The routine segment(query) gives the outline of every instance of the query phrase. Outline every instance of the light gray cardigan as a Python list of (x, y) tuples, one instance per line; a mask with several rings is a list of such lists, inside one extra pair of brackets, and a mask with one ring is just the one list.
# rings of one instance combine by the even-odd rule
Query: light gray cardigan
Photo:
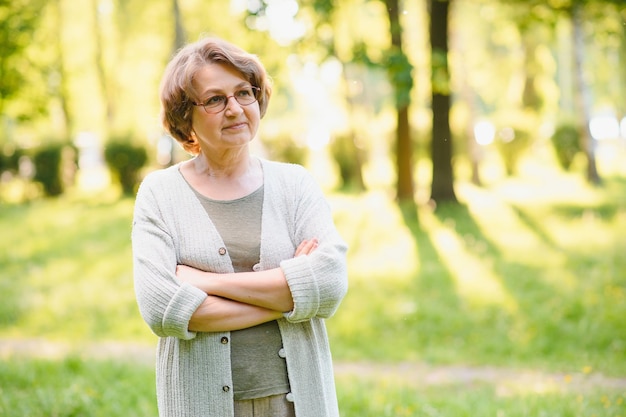
[[(157, 396), (160, 417), (233, 417), (233, 394), (230, 363), (230, 332), (201, 333), (188, 331), (188, 323), (192, 314), (207, 296), (204, 292), (188, 284), (177, 281), (175, 274), (176, 264), (182, 264), (217, 273), (234, 272), (228, 254), (222, 249), (225, 245), (198, 199), (176, 166), (150, 173), (141, 185), (136, 198), (132, 236), (135, 290), (140, 312), (152, 331), (160, 337), (157, 350)], [(330, 353), (324, 320), (333, 315), (347, 291), (346, 246), (334, 227), (330, 209), (321, 191), (308, 172), (300, 166), (262, 160), (264, 176), (264, 194), (260, 259), (260, 269), (283, 268), (295, 305), (294, 310), (278, 321), (285, 349), (289, 380), (297, 417), (335, 417), (339, 415)], [(302, 240), (317, 237), (320, 245), (311, 255), (293, 258), (296, 247)]]

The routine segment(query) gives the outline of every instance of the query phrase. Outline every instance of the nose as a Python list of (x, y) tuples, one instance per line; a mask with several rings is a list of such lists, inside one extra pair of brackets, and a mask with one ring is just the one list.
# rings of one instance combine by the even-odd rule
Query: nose
[[(226, 99), (227, 100), (226, 105), (225, 111), (226, 113), (235, 114), (240, 114), (243, 110), (243, 106), (241, 106), (234, 96), (227, 96)], [(234, 106), (233, 108), (233, 104), (234, 102)]]

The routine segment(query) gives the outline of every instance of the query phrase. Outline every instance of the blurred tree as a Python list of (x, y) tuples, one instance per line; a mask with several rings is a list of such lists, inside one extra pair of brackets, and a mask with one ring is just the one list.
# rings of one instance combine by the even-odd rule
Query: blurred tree
[[(341, 8), (354, 6), (353, 2), (344, 2), (340, 4), (334, 0), (300, 0), (298, 4), (298, 14), (311, 23), (311, 30), (306, 31), (294, 46), (302, 56), (312, 55), (317, 57), (318, 65), (332, 59), (341, 65), (343, 96), (349, 120), (347, 128), (348, 132), (344, 135), (333, 135), (330, 151), (338, 167), (342, 189), (356, 191), (365, 191), (365, 184), (363, 178), (363, 151), (360, 145), (359, 135), (354, 118), (356, 110), (356, 104), (349, 87), (348, 70), (349, 65), (358, 65), (362, 63), (354, 52), (339, 45), (346, 39), (335, 35), (340, 23), (350, 25), (351, 22), (341, 22)], [(265, 17), (270, 1), (264, 1), (248, 12), (256, 18)]]
[(454, 178), (452, 166), (452, 138), (449, 120), (451, 95), (450, 76), (448, 65), (448, 19), (451, 0), (429, 0), (428, 4), (430, 16), (431, 68), (432, 116), (432, 134), (431, 145), (432, 167), (431, 199), (437, 202), (449, 201), (453, 203), (457, 201), (454, 189)]
[(56, 74), (56, 83), (54, 84), (52, 94), (58, 98), (60, 103), (61, 116), (63, 120), (61, 135), (66, 140), (70, 138), (74, 128), (73, 114), (70, 108), (69, 78), (66, 70), (65, 57), (62, 40), (62, 29), (65, 24), (61, 4), (61, 0), (54, 0), (51, 4), (54, 10), (56, 35), (53, 40), (54, 44), (54, 56), (52, 66), (53, 73)]
[(409, 115), (410, 93), (413, 86), (413, 68), (403, 49), (402, 34), (402, 28), (400, 20), (400, 6), (398, 0), (385, 0), (386, 9), (388, 14), (391, 44), (386, 57), (386, 68), (395, 92), (395, 102), (397, 126), (396, 131), (396, 155), (397, 183), (396, 196), (400, 203), (414, 202), (413, 168), (412, 164), (413, 156), (413, 148), (410, 133)]
[(115, 122), (116, 108), (114, 93), (116, 89), (114, 85), (115, 80), (109, 73), (105, 59), (104, 45), (105, 39), (103, 16), (100, 10), (99, 0), (91, 0), (91, 9), (93, 22), (92, 29), (95, 42), (94, 47), (95, 68), (97, 73), (97, 76), (104, 102), (105, 108), (106, 122), (104, 126), (105, 129), (110, 129)]
[[(597, 22), (613, 6), (624, 8), (624, 0), (567, 0), (546, 2), (538, 0), (519, 0), (515, 2), (525, 9), (533, 12), (540, 8), (550, 7), (555, 13), (564, 13), (569, 19), (571, 24), (572, 58), (574, 73), (574, 100), (576, 116), (579, 126), (582, 148), (587, 160), (587, 180), (593, 184), (601, 184), (602, 180), (598, 172), (596, 160), (596, 144), (591, 134), (590, 124), (594, 103), (588, 55), (589, 51), (588, 45), (591, 38), (589, 30), (593, 30), (595, 36), (607, 30), (603, 25), (586, 25), (586, 22)], [(528, 13), (522, 18), (526, 21), (537, 17), (534, 13)]]
[[(366, 188), (363, 178), (363, 151), (360, 145), (359, 136), (354, 119), (356, 103), (350, 90), (348, 74), (350, 64), (360, 64), (358, 57), (353, 51), (344, 54), (338, 44), (339, 40), (337, 36), (331, 36), (320, 39), (316, 36), (318, 45), (324, 48), (325, 59), (332, 57), (338, 60), (342, 68), (341, 74), (343, 82), (344, 95), (349, 119), (348, 132), (346, 136), (335, 137), (331, 151), (335, 160), (339, 166), (339, 171), (343, 189), (363, 192)], [(312, 5), (316, 17), (315, 26), (315, 34), (323, 33), (324, 27), (337, 27), (337, 8), (339, 7), (334, 0), (313, 0)]]
[(178, 0), (172, 0), (172, 9), (174, 25), (174, 33), (173, 52), (174, 52), (183, 47), (186, 42), (187, 37), (185, 28), (183, 22), (179, 2)]
[[(37, 28), (44, 2), (43, 0), (0, 0), (0, 115), (5, 115), (5, 104), (18, 94), (28, 83), (24, 69), (30, 66), (25, 51), (31, 41), (33, 34)], [(5, 136), (5, 130), (3, 126), (0, 133), (0, 137)]]

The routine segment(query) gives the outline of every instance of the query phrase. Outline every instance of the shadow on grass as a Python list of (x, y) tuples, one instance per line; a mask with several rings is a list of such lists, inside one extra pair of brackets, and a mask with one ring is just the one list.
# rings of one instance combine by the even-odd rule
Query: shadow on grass
[[(618, 327), (611, 317), (624, 309), (611, 307), (618, 299), (606, 306), (597, 305), (565, 284), (555, 282), (552, 275), (556, 272), (566, 277), (572, 276), (577, 280), (574, 285), (579, 285), (577, 274), (582, 261), (577, 253), (561, 251), (546, 232), (544, 227), (520, 209), (514, 210), (522, 224), (533, 234), (548, 244), (568, 261), (563, 266), (567, 271), (557, 270), (555, 265), (545, 265), (540, 262), (520, 262), (487, 237), (466, 205), (458, 204), (438, 205), (434, 214), (444, 227), (452, 230), (463, 246), (462, 250), (494, 276), (515, 303), (513, 310), (495, 304), (473, 305), (455, 286), (456, 272), (446, 268), (438, 248), (428, 230), (420, 225), (417, 207), (407, 205), (401, 206), (404, 222), (415, 242), (421, 268), (415, 279), (414, 296), (423, 307), (413, 317), (416, 334), (428, 334), (429, 342), (418, 341), (415, 345), (424, 358), (446, 361), (445, 357), (437, 354), (436, 347), (441, 345), (440, 353), (452, 348), (463, 352), (454, 358), (472, 363), (520, 366), (551, 366), (555, 369), (567, 369), (575, 363), (584, 363), (597, 368), (610, 369), (610, 361), (617, 361), (619, 341), (625, 339), (624, 326)], [(476, 277), (461, 269), (462, 278), (472, 283)], [(499, 245), (507, 244), (506, 237)]]

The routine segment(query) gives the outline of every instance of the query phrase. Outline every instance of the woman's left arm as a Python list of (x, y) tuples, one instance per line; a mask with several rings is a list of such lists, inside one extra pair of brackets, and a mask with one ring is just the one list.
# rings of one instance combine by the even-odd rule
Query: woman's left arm
[(347, 246), (335, 227), (330, 206), (311, 174), (302, 169), (299, 181), (294, 192), (297, 196), (294, 230), (295, 239), (302, 239), (308, 236), (315, 236), (318, 240), (318, 247), (308, 256), (284, 260), (279, 264), (285, 276), (294, 302), (294, 309), (284, 316), (288, 321), (295, 322), (304, 321), (314, 317), (327, 318), (334, 314), (346, 294), (348, 286), (346, 258)]
[[(285, 275), (281, 268), (277, 268), (255, 272), (223, 273), (214, 273), (202, 271), (185, 265), (178, 265), (176, 272), (177, 278), (181, 281), (186, 282), (200, 289), (210, 295), (214, 295), (243, 303), (281, 312), (293, 311), (294, 304)], [(309, 255), (317, 248), (317, 239), (305, 239), (298, 247), (295, 252), (294, 257)]]

